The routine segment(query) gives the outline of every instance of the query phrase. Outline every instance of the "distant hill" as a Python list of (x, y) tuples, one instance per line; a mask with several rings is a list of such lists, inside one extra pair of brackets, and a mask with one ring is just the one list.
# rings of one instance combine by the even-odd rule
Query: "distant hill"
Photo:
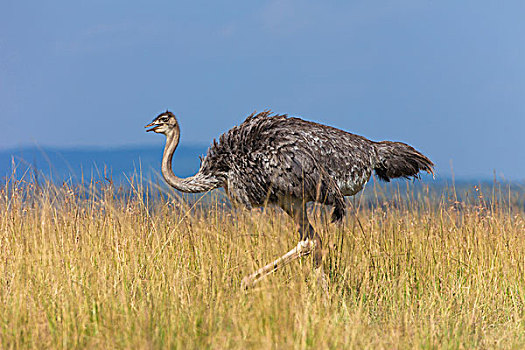
[[(160, 168), (163, 149), (163, 145), (155, 146), (116, 148), (78, 148), (74, 149), (56, 148), (42, 148), (32, 147), (4, 150), (0, 150), (0, 178), (10, 177), (15, 169), (18, 180), (25, 174), (26, 179), (35, 174), (35, 169), (38, 176), (56, 182), (61, 182), (65, 180), (80, 181), (83, 175), (84, 180), (110, 178), (117, 183), (126, 183), (131, 175), (140, 172), (145, 179), (157, 180), (160, 176)], [(179, 176), (188, 176), (198, 171), (200, 164), (199, 156), (204, 155), (208, 146), (184, 146), (180, 145), (175, 154), (173, 164), (175, 174)]]
[[(33, 180), (36, 173), (38, 181), (49, 180), (55, 183), (60, 183), (64, 181), (80, 182), (82, 179), (86, 182), (110, 179), (116, 184), (126, 185), (133, 174), (142, 174), (143, 180), (164, 183), (160, 172), (163, 144), (156, 146), (141, 146), (114, 148), (80, 148), (72, 149), (43, 147), (45, 148), (32, 147), (4, 150), (0, 150), (0, 181), (5, 184), (5, 178), (11, 177), (15, 168), (17, 179)], [(175, 174), (181, 177), (187, 177), (198, 171), (200, 164), (199, 156), (205, 155), (208, 145), (196, 146), (189, 146), (181, 145), (174, 155), (173, 166)], [(454, 182), (450, 178), (438, 176), (435, 180), (430, 175), (422, 174), (422, 181), (415, 181), (413, 188), (420, 189), (429, 186), (436, 190), (451, 186)], [(455, 185), (458, 190), (471, 189), (482, 184), (488, 189), (494, 185), (493, 179), (456, 178)], [(388, 184), (381, 182), (380, 185), (386, 189), (404, 188), (407, 182), (403, 179), (397, 179)], [(514, 181), (506, 184), (511, 184), (513, 189), (522, 194), (525, 190), (525, 184), (521, 181)], [(373, 189), (376, 180), (372, 179), (365, 192)]]

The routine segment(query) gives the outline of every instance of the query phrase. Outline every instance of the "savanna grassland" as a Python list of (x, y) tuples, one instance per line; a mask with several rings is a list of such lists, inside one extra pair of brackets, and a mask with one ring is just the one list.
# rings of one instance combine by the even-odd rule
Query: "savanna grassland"
[(421, 187), (417, 192), (410, 183), (387, 188), (376, 183), (365, 195), (349, 200), (349, 211), (342, 225), (330, 224), (324, 211), (314, 206), (310, 213), (315, 227), (323, 238), (325, 250), (324, 269), (330, 282), (326, 294), (314, 276), (311, 257), (289, 265), (246, 292), (239, 288), (243, 276), (286, 252), (298, 242), (292, 221), (279, 210), (231, 210), (220, 192), (199, 198), (180, 198), (175, 192), (134, 181), (123, 189), (106, 182), (77, 185), (36, 185), (32, 182), (9, 179), (0, 188), (0, 348), (81, 348), (278, 349), (329, 348), (334, 349), (525, 348), (525, 210), (523, 193), (499, 184), (488, 189), (473, 187), (460, 194), (453, 187), (438, 189)]

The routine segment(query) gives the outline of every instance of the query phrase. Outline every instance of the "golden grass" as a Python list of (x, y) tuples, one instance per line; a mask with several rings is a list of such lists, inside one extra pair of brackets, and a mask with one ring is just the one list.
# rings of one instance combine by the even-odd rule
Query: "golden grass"
[(316, 228), (324, 239), (326, 251), (324, 266), (330, 281), (329, 295), (324, 294), (313, 276), (311, 258), (306, 258), (277, 272), (248, 292), (241, 291), (239, 285), (243, 276), (287, 251), (298, 242), (291, 219), (277, 210), (231, 212), (217, 194), (191, 206), (174, 195), (136, 184), (129, 190), (114, 190), (110, 184), (91, 184), (87, 186), (39, 186), (9, 180), (0, 192), (0, 348), (147, 348), (209, 348), (213, 349), (286, 348), (356, 348), (521, 348), (525, 346), (525, 218), (522, 193), (511, 192), (485, 197), (474, 190), (468, 200), (456, 201), (453, 194), (423, 191), (404, 199), (398, 192), (391, 198), (382, 195), (380, 188), (367, 201), (355, 199), (343, 226), (328, 224), (318, 210), (311, 212)]

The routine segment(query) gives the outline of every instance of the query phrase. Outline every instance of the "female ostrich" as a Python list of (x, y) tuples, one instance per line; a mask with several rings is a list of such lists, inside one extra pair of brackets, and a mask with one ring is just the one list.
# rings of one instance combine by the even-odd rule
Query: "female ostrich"
[(205, 192), (222, 186), (231, 200), (249, 207), (262, 206), (268, 203), (278, 205), (293, 218), (297, 225), (300, 237), (298, 245), (283, 256), (243, 279), (243, 286), (248, 287), (282, 266), (300, 257), (313, 253), (315, 266), (321, 270), (322, 254), (322, 241), (309, 222), (306, 213), (306, 202), (314, 201), (333, 206), (332, 221), (341, 220), (345, 212), (344, 196), (354, 195), (362, 189), (374, 171), (381, 180), (388, 181), (392, 178), (403, 177), (417, 177), (420, 170), (433, 174), (433, 163), (426, 157), (407, 144), (387, 141), (377, 142), (332, 127), (282, 115), (271, 115), (270, 111), (252, 114), (240, 125), (234, 127), (220, 137), (218, 143), (214, 140), (201, 164), (200, 169), (194, 176), (183, 178), (176, 177), (172, 170), (172, 159), (179, 142), (180, 132), (178, 121), (173, 113), (167, 111), (157, 116), (147, 127), (153, 127), (149, 131), (164, 134), (167, 138), (162, 161), (162, 174), (167, 183), (179, 191), (192, 193)]

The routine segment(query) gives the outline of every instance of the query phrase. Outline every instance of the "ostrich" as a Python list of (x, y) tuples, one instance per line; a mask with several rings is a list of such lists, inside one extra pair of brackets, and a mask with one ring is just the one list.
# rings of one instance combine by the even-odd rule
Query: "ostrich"
[(169, 185), (180, 191), (190, 193), (205, 192), (222, 186), (232, 202), (244, 205), (249, 208), (271, 204), (281, 207), (296, 223), (300, 239), (298, 245), (281, 257), (244, 278), (241, 285), (245, 288), (252, 286), (264, 277), (286, 264), (303, 256), (312, 254), (315, 268), (322, 273), (322, 240), (309, 222), (306, 211), (306, 203), (313, 201), (333, 206), (332, 221), (340, 221), (345, 213), (344, 196), (352, 196), (362, 190), (374, 171), (378, 178), (385, 181), (400, 177), (417, 177), (421, 170), (433, 175), (433, 164), (428, 158), (405, 143), (387, 141), (375, 142), (336, 128), (266, 111), (249, 115), (243, 123), (220, 136), (219, 141), (214, 140), (195, 175), (185, 178), (176, 177), (172, 170), (172, 158), (179, 143), (180, 133), (179, 123), (172, 112), (167, 111), (157, 116), (146, 128), (167, 137), (162, 160), (162, 175)]

